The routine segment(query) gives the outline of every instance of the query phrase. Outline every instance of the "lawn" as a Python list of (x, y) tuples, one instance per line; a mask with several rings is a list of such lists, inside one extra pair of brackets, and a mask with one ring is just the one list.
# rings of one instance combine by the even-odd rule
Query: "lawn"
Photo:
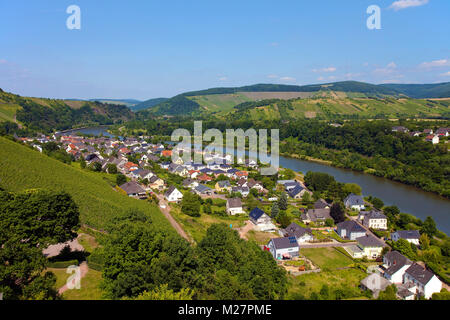
[(257, 244), (262, 245), (268, 245), (266, 244), (270, 241), (269, 240), (275, 237), (279, 237), (279, 235), (274, 233), (263, 232), (252, 230), (250, 230), (247, 234), (246, 236), (248, 240), (252, 240), (256, 242)]
[(305, 256), (312, 261), (315, 265), (319, 267), (323, 270), (335, 270), (341, 268), (347, 267), (353, 264), (353, 260), (346, 256), (340, 252), (333, 248), (310, 248), (306, 249), (301, 249), (300, 253)]
[(361, 280), (365, 278), (367, 274), (361, 270), (352, 268), (352, 269), (339, 270), (315, 273), (310, 273), (295, 277), (293, 276), (289, 276), (288, 298), (293, 298), (295, 294), (301, 294), (306, 297), (308, 297), (314, 292), (318, 293), (321, 289), (323, 285), (327, 285), (331, 291), (344, 288), (353, 292), (354, 297), (364, 296), (358, 287)]
[(192, 217), (182, 213), (180, 207), (171, 203), (171, 209), (170, 213), (178, 223), (180, 223), (184, 230), (198, 243), (206, 234), (207, 229), (213, 224), (218, 223), (224, 223), (228, 225), (232, 225), (232, 229), (237, 228), (244, 226), (245, 222), (248, 218), (247, 216), (219, 216), (213, 215), (203, 214), (199, 217)]
[[(100, 300), (102, 295), (99, 285), (102, 279), (101, 272), (90, 269), (89, 270), (85, 277), (81, 279), (81, 288), (79, 289), (68, 290), (62, 294), (63, 299), (68, 300)], [(67, 273), (66, 274), (66, 269), (61, 269), (49, 268), (45, 271), (50, 271), (54, 273), (57, 277), (56, 286), (55, 286), (57, 290), (66, 284), (67, 279), (72, 275)]]

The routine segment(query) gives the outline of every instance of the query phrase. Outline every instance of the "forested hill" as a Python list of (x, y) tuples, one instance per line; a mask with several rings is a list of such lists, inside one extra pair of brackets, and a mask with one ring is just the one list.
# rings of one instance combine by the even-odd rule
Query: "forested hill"
[[(385, 99), (389, 101), (412, 98), (421, 99), (450, 98), (450, 84), (396, 85), (377, 85), (354, 81), (339, 82), (301, 86), (276, 84), (258, 84), (249, 86), (225, 88), (213, 88), (204, 90), (187, 92), (152, 106), (143, 111), (142, 115), (197, 116), (211, 116), (220, 115), (224, 117), (233, 112), (235, 107), (244, 103), (255, 102), (259, 104), (263, 100), (272, 100), (276, 99), (293, 101), (298, 100), (306, 100), (331, 99), (328, 103), (334, 105), (337, 100), (349, 99), (338, 103), (350, 107), (343, 114), (362, 111), (357, 106), (355, 110), (351, 110), (356, 104), (351, 99)], [(393, 112), (385, 112), (389, 110), (371, 110), (371, 114), (381, 113), (394, 115), (398, 112), (393, 108)], [(317, 111), (306, 108), (302, 113), (310, 111), (317, 114)], [(402, 114), (410, 114), (402, 110)], [(431, 115), (434, 110), (429, 110)], [(364, 107), (365, 103), (361, 103)]]
[(380, 85), (386, 88), (392, 89), (412, 98), (424, 99), (427, 98), (450, 98), (450, 81), (445, 83), (431, 84), (386, 84)]
[(66, 100), (26, 97), (4, 92), (0, 90), (0, 122), (3, 121), (15, 122), (31, 130), (46, 132), (51, 132), (54, 130), (62, 130), (89, 125), (104, 125), (124, 122), (134, 118), (134, 113), (124, 105), (105, 103), (94, 101)]

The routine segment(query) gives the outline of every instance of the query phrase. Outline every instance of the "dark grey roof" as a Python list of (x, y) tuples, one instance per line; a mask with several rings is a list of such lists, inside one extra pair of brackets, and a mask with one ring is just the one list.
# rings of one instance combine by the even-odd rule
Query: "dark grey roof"
[(344, 203), (348, 206), (357, 205), (364, 205), (364, 201), (362, 196), (353, 194), (351, 194), (344, 199)]
[(298, 243), (295, 237), (285, 237), (281, 238), (274, 238), (270, 240), (273, 242), (275, 249), (280, 249), (293, 248), (298, 247)]
[(360, 225), (356, 222), (352, 220), (347, 220), (343, 222), (337, 224), (338, 229), (345, 229), (349, 235), (351, 233), (355, 233), (366, 232), (366, 230)]
[(145, 193), (145, 190), (137, 183), (133, 181), (130, 181), (120, 186), (121, 189), (125, 191), (128, 195), (132, 194), (136, 194)]
[(231, 199), (227, 199), (229, 209), (230, 208), (240, 208), (242, 207), (242, 203), (241, 199), (237, 198), (229, 198)]
[(423, 267), (416, 263), (413, 263), (406, 271), (407, 275), (408, 274), (416, 280), (423, 285), (426, 285), (431, 279), (434, 275), (432, 272)]
[(374, 236), (366, 234), (366, 236), (360, 237), (355, 240), (362, 246), (365, 247), (384, 247), (385, 245), (380, 239)]
[(282, 230), (283, 234), (286, 236), (296, 236), (294, 237), (298, 238), (302, 237), (305, 234), (312, 234), (312, 233), (311, 229), (308, 229), (300, 227), (299, 225), (293, 222), (289, 226)]
[(231, 186), (230, 182), (227, 180), (223, 180), (225, 181), (218, 181), (218, 184), (220, 188), (229, 187)]
[(173, 191), (174, 192), (176, 188), (175, 186), (170, 186), (166, 192), (165, 191), (165, 196), (167, 197), (171, 195)]
[(323, 199), (318, 199), (314, 204), (314, 208), (317, 209), (326, 209), (324, 208), (331, 206)]
[(199, 184), (199, 185), (195, 187), (195, 190), (200, 193), (211, 192), (212, 190), (212, 189), (204, 185)]
[(153, 183), (157, 181), (158, 179), (159, 181), (159, 177), (155, 175), (151, 177), (149, 181), (149, 183)]
[(324, 220), (329, 219), (331, 218), (330, 213), (330, 209), (310, 209), (307, 211), (307, 215), (311, 221)]
[(418, 239), (420, 238), (420, 234), (418, 230), (399, 230), (395, 232), (399, 235), (400, 238), (405, 239)]
[(410, 260), (397, 251), (390, 251), (384, 255), (384, 257), (391, 265), (385, 272), (392, 276), (394, 274), (406, 265), (411, 265), (412, 263)]
[(293, 198), (303, 191), (305, 189), (300, 185), (298, 183), (298, 185), (288, 191), (289, 195)]
[(364, 219), (387, 219), (387, 217), (380, 211), (374, 210), (370, 210), (372, 211), (362, 211), (361, 210), (360, 215), (364, 216)]

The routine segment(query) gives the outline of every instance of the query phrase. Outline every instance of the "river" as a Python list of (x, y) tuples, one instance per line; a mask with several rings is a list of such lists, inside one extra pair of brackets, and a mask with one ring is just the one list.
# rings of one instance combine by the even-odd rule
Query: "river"
[[(304, 173), (305, 174), (309, 171), (327, 173), (335, 177), (337, 181), (345, 183), (355, 183), (361, 186), (365, 196), (373, 196), (382, 199), (385, 205), (395, 205), (403, 212), (411, 214), (423, 220), (428, 216), (432, 216), (437, 225), (438, 229), (450, 235), (450, 200), (439, 196), (433, 193), (423, 191), (417, 188), (397, 182), (367, 174), (334, 167), (314, 162), (280, 156), (280, 166)], [(106, 127), (94, 127), (71, 131), (87, 134), (113, 136), (106, 131)]]

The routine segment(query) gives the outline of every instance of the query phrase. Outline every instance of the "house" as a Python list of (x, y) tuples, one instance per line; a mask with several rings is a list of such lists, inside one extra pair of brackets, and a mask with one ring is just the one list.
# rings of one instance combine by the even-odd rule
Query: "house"
[(450, 128), (440, 128), (436, 131), (436, 135), (441, 136), (449, 137), (447, 136), (449, 136)]
[(204, 173), (197, 177), (197, 178), (199, 181), (204, 182), (212, 181), (213, 179), (209, 176)]
[(238, 179), (242, 178), (247, 179), (248, 177), (248, 172), (246, 171), (239, 171), (235, 173), (235, 175)]
[(426, 135), (425, 141), (430, 142), (433, 144), (439, 144), (440, 139), (439, 136), (440, 135), (428, 135), (427, 137)]
[(196, 181), (190, 178), (185, 179), (182, 183), (183, 187), (187, 188), (191, 188), (192, 189), (199, 185), (200, 184)]
[(242, 178), (240, 178), (237, 182), (237, 184), (236, 182), (237, 186), (242, 187), (248, 187), (248, 181), (246, 179)]
[(360, 221), (365, 227), (374, 229), (379, 230), (387, 230), (387, 218), (382, 212), (374, 210), (370, 210), (372, 211), (360, 211), (360, 212), (358, 216), (358, 221)]
[(401, 299), (402, 300), (415, 300), (415, 298), (417, 291), (417, 287), (414, 283), (410, 282), (405, 284), (402, 283), (396, 284), (397, 288), (397, 295), (396, 293), (397, 298)]
[(225, 181), (218, 181), (215, 185), (215, 190), (219, 192), (230, 192), (232, 188), (230, 182), (227, 180), (223, 180)]
[(123, 167), (125, 172), (131, 172), (139, 169), (139, 166), (138, 165), (133, 163), (134, 162), (127, 162)]
[(211, 195), (213, 194), (213, 190), (205, 185), (199, 184), (193, 189), (195, 193), (197, 193), (199, 195)]
[(143, 199), (147, 198), (147, 195), (145, 189), (141, 187), (138, 183), (134, 181), (131, 181), (124, 184), (119, 187), (121, 189), (130, 197), (141, 199)]
[(291, 223), (288, 227), (279, 231), (280, 236), (285, 237), (295, 237), (298, 243), (302, 243), (314, 240), (314, 238), (311, 229), (303, 228), (299, 226), (299, 225), (295, 223)]
[(376, 259), (381, 256), (381, 253), (383, 249), (386, 245), (378, 238), (372, 235), (367, 234), (364, 236), (356, 238), (357, 244), (358, 242), (358, 246), (363, 252), (363, 256), (367, 257), (369, 259)]
[(172, 155), (172, 151), (170, 150), (163, 150), (161, 153), (162, 157), (171, 157)]
[(298, 183), (295, 187), (289, 190), (288, 189), (288, 194), (291, 198), (296, 199), (301, 199), (307, 190), (304, 188), (299, 184)]
[(231, 215), (241, 214), (245, 213), (243, 209), (241, 199), (237, 198), (229, 198), (231, 199), (227, 199), (226, 208), (227, 213)]
[(371, 274), (362, 280), (361, 280), (360, 284), (360, 288), (364, 290), (370, 290), (373, 294), (373, 298), (378, 298), (380, 292), (384, 291), (387, 287), (391, 285), (391, 284), (387, 279), (383, 278), (380, 274), (375, 272)]
[(249, 179), (247, 183), (247, 187), (250, 189), (255, 189), (261, 192), (265, 189), (264, 188), (261, 182), (256, 181), (252, 178), (250, 179)]
[(354, 210), (360, 211), (365, 209), (365, 204), (364, 200), (362, 196), (351, 193), (351, 194), (347, 196), (344, 200), (344, 205), (348, 208)]
[(402, 126), (395, 126), (392, 128), (392, 132), (399, 132), (406, 133), (410, 131), (406, 128), (407, 127)]
[(329, 204), (323, 199), (318, 199), (314, 204), (314, 209), (330, 209), (330, 204)]
[(168, 202), (176, 202), (180, 201), (183, 197), (183, 195), (176, 187), (172, 186), (165, 192), (165, 194), (164, 195)]
[(412, 261), (407, 258), (397, 251), (390, 251), (384, 255), (382, 268), (384, 269), (384, 277), (391, 282), (397, 284), (402, 283), (404, 274), (408, 268), (412, 265)]
[(160, 190), (164, 189), (164, 181), (157, 176), (155, 175), (151, 177), (149, 181), (149, 187), (152, 189)]
[(299, 256), (299, 246), (295, 237), (284, 237), (282, 238), (272, 238), (269, 242), (267, 246), (274, 258), (279, 260), (283, 259), (290, 259)]
[(136, 179), (140, 179), (144, 180), (145, 179), (149, 180), (154, 174), (151, 172), (147, 170), (141, 169), (137, 169), (139, 170), (136, 170), (131, 173), (132, 177)]
[(431, 129), (425, 129), (424, 128), (423, 133), (427, 135), (432, 135), (433, 134), (433, 130)]
[(194, 179), (198, 177), (200, 173), (200, 171), (198, 170), (190, 170), (189, 169), (188, 174), (190, 177), (190, 178)]
[(302, 214), (301, 218), (303, 222), (308, 224), (312, 222), (316, 224), (321, 224), (321, 225), (325, 224), (326, 220), (328, 219), (332, 219), (330, 215), (330, 209), (310, 209), (304, 214)]
[(258, 208), (254, 208), (249, 214), (250, 220), (256, 226), (259, 231), (267, 231), (271, 232), (276, 230), (276, 228), (272, 223), (271, 218), (262, 210)]
[(417, 263), (413, 263), (405, 272), (403, 279), (403, 284), (412, 284), (418, 287), (416, 291), (418, 295), (424, 296), (426, 299), (430, 299), (433, 293), (437, 293), (441, 291), (442, 287), (442, 283), (433, 273)]
[(248, 187), (232, 187), (231, 192), (234, 193), (240, 193), (243, 197), (247, 197), (249, 195), (250, 191)]
[(355, 240), (360, 237), (362, 237), (366, 235), (366, 230), (360, 225), (356, 222), (352, 220), (348, 220), (337, 224), (337, 228), (336, 231), (341, 238), (351, 240)]
[(398, 230), (398, 231), (391, 233), (391, 237), (392, 241), (396, 242), (400, 239), (404, 239), (408, 241), (409, 243), (413, 243), (418, 246), (419, 244), (420, 246), (419, 238), (420, 240), (420, 234), (418, 230)]

